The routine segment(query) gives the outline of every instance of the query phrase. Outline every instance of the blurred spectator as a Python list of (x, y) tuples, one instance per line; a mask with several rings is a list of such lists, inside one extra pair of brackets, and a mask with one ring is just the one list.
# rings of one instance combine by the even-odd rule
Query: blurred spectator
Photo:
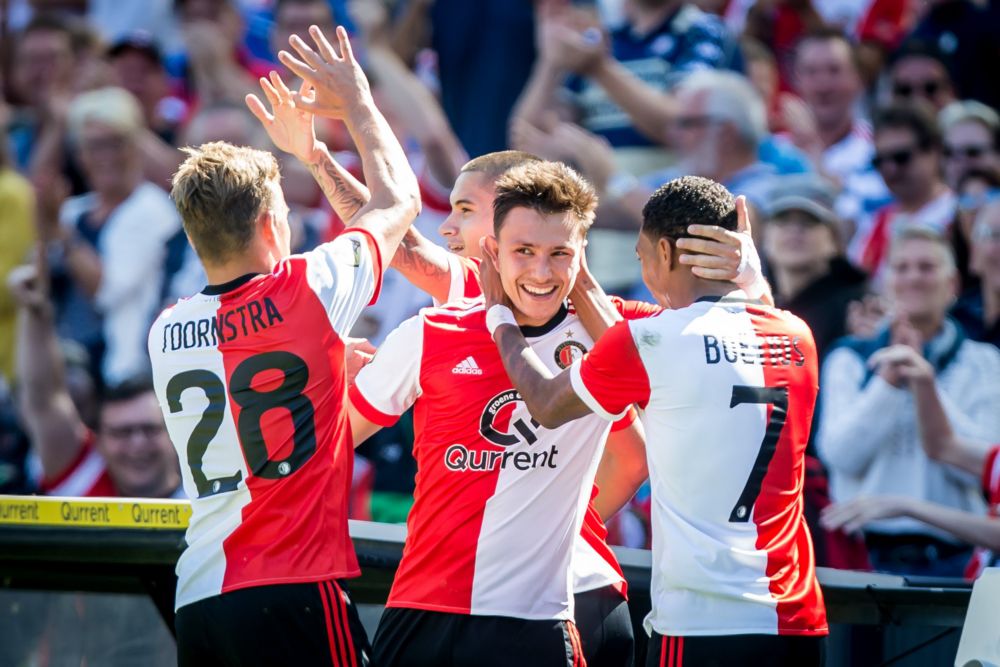
[(166, 62), (168, 72), (182, 84), (182, 95), (189, 104), (211, 105), (223, 102), (240, 104), (246, 94), (257, 90), (257, 80), (270, 71), (271, 65), (252, 56), (243, 44), (244, 23), (232, 0), (176, 0), (175, 4), (186, 52), (169, 56)]
[(176, 144), (178, 127), (186, 120), (187, 110), (185, 103), (176, 96), (171, 95), (170, 86), (160, 49), (150, 32), (138, 31), (126, 34), (112, 44), (108, 50), (108, 56), (116, 78), (116, 84), (131, 93), (139, 103), (148, 128), (168, 144)]
[(949, 187), (957, 190), (960, 177), (971, 168), (1000, 171), (1000, 153), (998, 145), (1000, 138), (1000, 115), (988, 106), (972, 100), (952, 102), (939, 113), (938, 120), (943, 137), (943, 150), (945, 182)]
[(21, 170), (27, 169), (36, 143), (41, 135), (51, 128), (58, 136), (62, 135), (66, 107), (72, 94), (73, 79), (75, 74), (72, 31), (65, 20), (51, 16), (41, 15), (32, 20), (17, 37), (14, 52), (11, 84), (16, 97), (13, 117), (8, 130), (15, 164)]
[[(57, 223), (50, 214), (39, 220), (52, 254), (53, 270), (66, 278), (58, 298), (60, 334), (83, 343), (99, 365), (102, 380), (114, 385), (148, 369), (146, 334), (160, 302), (166, 242), (180, 229), (179, 217), (166, 192), (142, 179), (138, 138), (144, 127), (139, 106), (127, 92), (114, 87), (88, 92), (75, 99), (68, 114), (69, 133), (92, 191), (66, 200), (59, 210)], [(46, 198), (55, 196), (50, 187)]]
[[(1000, 439), (1000, 382), (1000, 352), (992, 346), (971, 341), (946, 313), (955, 296), (957, 275), (948, 243), (934, 232), (917, 226), (901, 230), (894, 240), (889, 261), (888, 284), (895, 312), (893, 324), (871, 339), (849, 338), (828, 354), (821, 373), (821, 414), (816, 448), (830, 471), (832, 497), (842, 503), (863, 495), (895, 495), (931, 502), (982, 515), (984, 508), (975, 478), (929, 460), (921, 447), (913, 400), (900, 369), (888, 364), (871, 369), (868, 362), (877, 351), (892, 345), (906, 345), (920, 352), (932, 367), (936, 390), (958, 435), (983, 442)], [(865, 534), (874, 568), (891, 572), (959, 577), (970, 553), (949, 534), (904, 517), (870, 523)]]
[(1000, 78), (1000, 41), (996, 38), (1000, 31), (1000, 6), (995, 2), (982, 2), (978, 0), (932, 0), (925, 3), (928, 7), (927, 12), (914, 29), (912, 36), (936, 46), (938, 50), (946, 55), (953, 66), (952, 73), (957, 88), (963, 97), (975, 99), (990, 105), (995, 109), (1000, 108), (1000, 92), (996, 83)]
[(829, 528), (854, 532), (875, 521), (900, 517), (908, 517), (937, 528), (977, 548), (965, 569), (964, 576), (968, 579), (978, 578), (986, 567), (995, 566), (1000, 548), (1000, 445), (970, 441), (956, 436), (935, 387), (933, 367), (916, 351), (904, 345), (884, 349), (875, 361), (881, 366), (889, 366), (902, 377), (913, 396), (922, 444), (925, 452), (933, 460), (967, 473), (982, 481), (982, 490), (989, 506), (989, 516), (983, 516), (904, 496), (860, 496), (851, 501), (829, 508), (823, 515), (823, 523)]
[(972, 245), (970, 269), (980, 280), (980, 288), (967, 291), (956, 306), (954, 315), (972, 339), (990, 343), (1000, 348), (1000, 201), (994, 200), (983, 206), (976, 218), (971, 237)]
[(839, 222), (833, 209), (833, 188), (818, 176), (784, 176), (775, 183), (774, 197), (768, 204), (768, 220), (763, 226), (763, 253), (770, 270), (776, 305), (800, 317), (808, 324), (814, 335), (818, 355), (821, 360), (832, 343), (845, 335), (848, 304), (863, 297), (866, 292), (866, 276), (849, 264), (843, 256)]
[(876, 112), (874, 122), (876, 151), (872, 162), (881, 174), (893, 198), (892, 202), (878, 209), (870, 216), (861, 219), (848, 250), (850, 259), (858, 266), (867, 271), (877, 287), (881, 285), (881, 275), (890, 240), (897, 231), (910, 225), (923, 225), (943, 234), (954, 218), (956, 207), (955, 195), (942, 180), (941, 159), (941, 136), (934, 118), (921, 106), (894, 105)]
[(175, 0), (142, 0), (142, 2), (123, 2), (119, 0), (86, 0), (88, 22), (98, 30), (103, 40), (109, 43), (116, 43), (139, 31), (154, 35), (157, 41), (164, 41), (176, 27), (173, 12)]
[(912, 40), (904, 43), (892, 56), (888, 69), (889, 91), (893, 102), (904, 104), (920, 100), (928, 104), (937, 112), (957, 99), (957, 93), (952, 82), (949, 66), (949, 62), (944, 54), (934, 46), (918, 41)]
[(67, 386), (64, 366), (55, 334), (52, 309), (47, 295), (43, 273), (31, 264), (16, 269), (9, 278), (8, 285), (20, 305), (18, 370), (21, 412), (42, 470), (41, 489), (51, 495), (157, 497), (184, 497), (176, 455), (169, 439), (151, 383), (145, 380), (131, 380), (107, 391), (102, 398), (96, 431), (90, 429), (81, 417)]
[(291, 35), (296, 34), (303, 36), (307, 35), (310, 26), (316, 24), (325, 35), (332, 36), (336, 27), (331, 6), (329, 0), (274, 0), (274, 22), (269, 35), (270, 48), (276, 63), (278, 50), (289, 50), (289, 39)]
[(786, 123), (793, 142), (810, 156), (821, 173), (832, 180), (840, 190), (835, 209), (842, 219), (853, 221), (863, 212), (869, 212), (888, 198), (885, 182), (871, 164), (874, 151), (871, 125), (857, 114), (863, 90), (855, 48), (844, 35), (832, 28), (807, 34), (800, 42), (794, 53), (794, 85), (806, 107), (804, 114), (791, 100), (785, 107)]
[(956, 217), (949, 233), (960, 276), (960, 293), (977, 292), (979, 288), (979, 279), (971, 269), (971, 254), (973, 227), (979, 211), (987, 204), (1000, 198), (1000, 171), (971, 168), (959, 177), (957, 192), (957, 208)]
[[(0, 278), (8, 275), (11, 270), (25, 261), (34, 242), (34, 195), (29, 183), (14, 170), (9, 162), (5, 136), (0, 135)], [(15, 351), (16, 307), (8, 291), (0, 287), (0, 377), (13, 384)]]
[(744, 35), (756, 39), (765, 45), (774, 53), (777, 60), (782, 90), (790, 90), (792, 77), (792, 55), (796, 45), (804, 35), (817, 31), (824, 27), (824, 21), (814, 7), (812, 0), (778, 0), (769, 2), (755, 2), (747, 13)]

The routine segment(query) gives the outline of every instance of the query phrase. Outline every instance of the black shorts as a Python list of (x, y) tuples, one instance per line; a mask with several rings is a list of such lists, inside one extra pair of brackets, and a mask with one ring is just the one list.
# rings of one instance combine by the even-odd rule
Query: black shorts
[(660, 635), (654, 631), (649, 642), (646, 663), (646, 667), (730, 667), (734, 665), (750, 665), (754, 667), (822, 667), (825, 663), (825, 637), (805, 636), (786, 636), (755, 634), (738, 635), (677, 637)]
[(379, 667), (551, 667), (581, 667), (583, 660), (579, 637), (574, 624), (569, 621), (545, 620), (529, 620), (496, 616), (478, 616), (402, 608), (386, 608), (378, 625), (373, 644), (372, 662)]
[(632, 667), (634, 660), (634, 634), (627, 601), (613, 586), (573, 594), (575, 599), (575, 617), (588, 667)]
[(311, 665), (333, 665), (337, 667), (365, 666), (369, 664), (371, 648), (355, 607), (341, 583), (334, 579), (320, 582), (260, 586), (236, 590), (192, 603), (178, 609), (175, 621), (179, 667), (215, 667)]

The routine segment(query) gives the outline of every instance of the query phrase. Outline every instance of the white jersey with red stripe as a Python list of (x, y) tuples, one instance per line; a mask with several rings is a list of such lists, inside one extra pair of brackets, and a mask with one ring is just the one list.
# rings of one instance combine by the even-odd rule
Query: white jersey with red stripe
[(355, 576), (360, 573), (348, 530), (347, 504), (352, 472), (353, 450), (347, 414), (343, 339), (366, 305), (377, 297), (382, 262), (371, 251), (376, 246), (365, 231), (351, 230), (312, 251), (284, 259), (270, 274), (245, 276), (225, 285), (214, 286), (165, 310), (152, 326), (149, 341), (155, 388), (172, 442), (178, 453), (184, 488), (192, 501), (192, 515), (186, 535), (187, 547), (178, 561), (177, 607), (232, 590), (259, 585), (306, 582)]
[(655, 317), (624, 322), (611, 328), (588, 355), (571, 367), (572, 388), (595, 413), (609, 417), (631, 403), (639, 404), (647, 439), (647, 456), (650, 472), (653, 531), (652, 608), (645, 627), (666, 636), (754, 634), (819, 635), (828, 633), (824, 604), (816, 578), (812, 545), (803, 514), (804, 454), (818, 389), (818, 365), (812, 333), (802, 321), (786, 312), (742, 300), (742, 291), (725, 297), (700, 300), (687, 308), (664, 311)]
[[(988, 515), (995, 520), (1000, 520), (1000, 444), (992, 447), (986, 456), (982, 473), (982, 489), (988, 503)], [(997, 555), (994, 551), (981, 547), (976, 547), (965, 572), (966, 579), (974, 579), (979, 577), (986, 568), (994, 565), (997, 559)]]
[[(576, 555), (573, 561), (573, 592), (580, 593), (612, 585), (626, 596), (627, 586), (618, 561), (607, 542), (607, 528), (592, 503), (600, 490), (595, 486), (591, 495), (581, 533), (576, 545)], [(448, 254), (450, 282), (448, 302), (479, 298), (482, 294), (479, 279), (479, 265), (481, 260), (477, 258), (468, 258)], [(650, 316), (662, 310), (657, 306), (636, 301), (626, 301), (617, 297), (611, 297), (622, 316), (627, 319), (632, 319)]]
[[(506, 374), (498, 352), (486, 328), (482, 300), (461, 302), (423, 311), (391, 333), (371, 363), (363, 369), (350, 389), (352, 404), (370, 421), (387, 427), (414, 405), (415, 453), (418, 468), (414, 503), (408, 519), (408, 537), (386, 606), (475, 615), (495, 615), (529, 619), (569, 619), (573, 618), (571, 569), (600, 456), (611, 425), (594, 415), (552, 431), (534, 422)], [(567, 367), (593, 344), (576, 316), (565, 310), (544, 328), (524, 329), (534, 349), (554, 372)], [(595, 587), (623, 581), (621, 573), (591, 548)]]

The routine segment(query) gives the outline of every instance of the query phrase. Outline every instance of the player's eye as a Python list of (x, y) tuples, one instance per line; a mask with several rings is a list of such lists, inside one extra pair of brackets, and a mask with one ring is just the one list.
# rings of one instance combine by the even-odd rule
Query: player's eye
[(531, 249), (526, 247), (520, 247), (515, 250), (515, 253), (523, 255), (529, 256), (533, 254)]

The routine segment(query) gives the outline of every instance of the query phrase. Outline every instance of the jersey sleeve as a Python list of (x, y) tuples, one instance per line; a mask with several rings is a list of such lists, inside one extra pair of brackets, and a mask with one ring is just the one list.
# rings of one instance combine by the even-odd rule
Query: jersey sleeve
[(450, 284), (447, 304), (464, 299), (475, 299), (482, 295), (481, 287), (479, 281), (479, 260), (460, 256), (449, 253), (448, 260), (450, 279)]
[(384, 427), (392, 426), (406, 410), (410, 408), (422, 392), (419, 381), (423, 343), (423, 318), (419, 315), (405, 321), (392, 331), (378, 350), (373, 360), (362, 369), (349, 389), (349, 397), (353, 406), (369, 421)]
[(377, 250), (378, 245), (369, 232), (359, 229), (348, 229), (331, 242), (320, 245), (314, 250), (304, 254), (306, 260), (308, 283), (324, 306), (332, 326), (339, 335), (344, 336), (350, 331), (365, 306), (373, 304), (378, 298), (382, 275), (382, 262)]
[(608, 420), (620, 420), (631, 404), (638, 403), (642, 408), (648, 403), (650, 392), (648, 375), (635, 344), (628, 322), (619, 322), (608, 330), (588, 353), (570, 367), (572, 387), (581, 400), (596, 414)]
[(631, 425), (638, 418), (638, 414), (634, 408), (630, 406), (624, 416), (613, 423), (611, 430), (613, 432), (623, 430)]
[(640, 319), (652, 316), (662, 312), (663, 308), (657, 305), (635, 300), (626, 300), (616, 296), (610, 296), (611, 299), (619, 313), (626, 320)]

